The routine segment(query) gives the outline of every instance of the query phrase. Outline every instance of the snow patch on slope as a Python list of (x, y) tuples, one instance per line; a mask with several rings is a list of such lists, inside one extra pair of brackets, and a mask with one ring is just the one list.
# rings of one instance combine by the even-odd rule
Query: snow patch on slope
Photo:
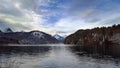
[(31, 34), (35, 37), (42, 38), (44, 38), (44, 34), (41, 32), (34, 32)]
[(58, 40), (63, 40), (65, 39), (61, 36), (57, 34), (53, 36), (55, 37), (53, 38), (56, 38)]

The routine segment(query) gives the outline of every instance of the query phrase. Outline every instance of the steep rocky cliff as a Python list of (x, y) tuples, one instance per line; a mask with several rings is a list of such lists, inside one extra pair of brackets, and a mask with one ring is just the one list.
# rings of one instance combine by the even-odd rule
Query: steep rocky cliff
[(120, 44), (120, 24), (118, 25), (114, 25), (111, 27), (104, 27), (98, 28), (98, 27), (93, 29), (79, 30), (73, 34), (72, 34), (67, 37), (66, 38), (64, 42), (66, 44), (76, 44), (91, 45), (96, 45), (100, 44), (98, 45), (108, 44), (106, 45), (113, 44)]

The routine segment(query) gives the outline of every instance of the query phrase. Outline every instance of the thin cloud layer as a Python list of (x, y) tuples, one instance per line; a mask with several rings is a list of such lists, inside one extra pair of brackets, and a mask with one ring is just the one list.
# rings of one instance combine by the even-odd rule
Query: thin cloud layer
[(67, 35), (72, 33), (79, 29), (85, 29), (97, 27), (113, 25), (114, 24), (120, 24), (120, 7), (119, 9), (120, 4), (120, 0), (99, 0), (101, 1), (95, 0), (0, 0), (0, 29), (3, 30), (6, 28), (10, 27), (11, 28), (15, 31), (25, 31), (38, 30), (46, 32), (50, 34), (55, 34), (57, 33), (63, 35)]

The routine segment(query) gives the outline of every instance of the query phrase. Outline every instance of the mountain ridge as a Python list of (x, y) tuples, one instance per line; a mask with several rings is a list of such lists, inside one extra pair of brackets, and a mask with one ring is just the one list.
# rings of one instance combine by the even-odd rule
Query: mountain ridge
[(17, 44), (44, 44), (53, 43), (57, 43), (58, 42), (57, 39), (56, 39), (50, 35), (41, 31), (32, 31), (28, 32), (17, 32), (3, 33), (5, 32), (0, 33), (0, 43), (3, 44), (7, 44), (5, 43), (10, 44), (8, 43)]
[(94, 45), (98, 44), (96, 45), (101, 44), (99, 45), (106, 44), (112, 44), (113, 43), (120, 44), (120, 24), (116, 25), (111, 26), (113, 27), (103, 27), (99, 28), (99, 27), (93, 29), (79, 30), (72, 34), (66, 37), (65, 41), (63, 42), (66, 44), (82, 44), (85, 45), (83, 44), (88, 45)]

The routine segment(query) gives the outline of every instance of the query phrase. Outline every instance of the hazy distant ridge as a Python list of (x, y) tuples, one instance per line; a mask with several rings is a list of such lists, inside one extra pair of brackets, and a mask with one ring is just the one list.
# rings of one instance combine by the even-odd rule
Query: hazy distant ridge
[(58, 42), (57, 39), (56, 39), (50, 35), (46, 33), (39, 31), (33, 31), (29, 32), (0, 32), (0, 43), (3, 44), (10, 44), (8, 43), (17, 44), (44, 44), (53, 43), (57, 43)]

